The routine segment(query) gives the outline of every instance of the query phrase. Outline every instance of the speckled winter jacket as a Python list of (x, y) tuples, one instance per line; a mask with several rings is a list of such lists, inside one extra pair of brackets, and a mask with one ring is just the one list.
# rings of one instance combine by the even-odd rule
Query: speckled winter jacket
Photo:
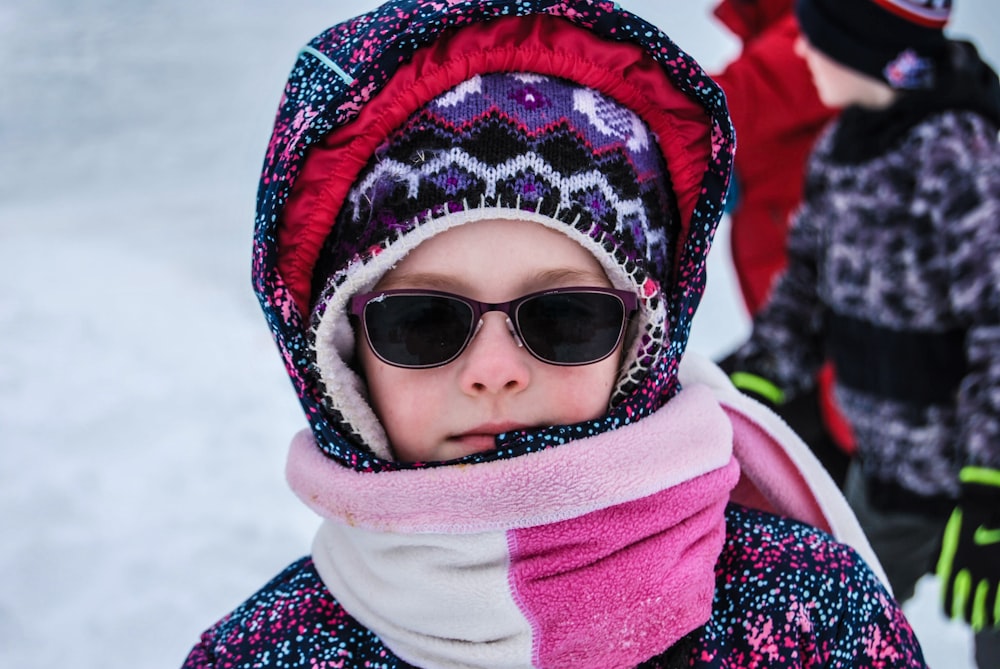
[(820, 141), (809, 163), (804, 203), (795, 219), (789, 242), (790, 264), (765, 310), (754, 320), (752, 337), (737, 353), (742, 368), (768, 377), (792, 394), (808, 385), (825, 352), (835, 361), (838, 400), (852, 426), (874, 504), (889, 508), (949, 513), (958, 490), (958, 470), (965, 465), (1000, 467), (1000, 145), (997, 140), (1000, 98), (996, 75), (980, 60), (971, 44), (954, 44), (954, 67), (933, 91), (906, 95), (887, 111), (848, 109)]
[[(491, 669), (671, 667), (923, 667), (921, 651), (900, 609), (882, 584), (881, 570), (844, 500), (806, 448), (777, 417), (736, 391), (716, 366), (684, 353), (690, 322), (705, 285), (705, 255), (721, 213), (732, 163), (733, 135), (721, 90), (660, 31), (610, 3), (574, 0), (398, 1), (326, 31), (305, 47), (293, 69), (277, 117), (259, 189), (253, 282), (310, 426), (292, 441), (286, 473), (293, 491), (324, 519), (309, 557), (297, 562), (209, 630), (191, 652), (185, 669), (272, 667), (398, 667)], [(641, 299), (633, 337), (622, 356), (640, 363), (604, 416), (577, 424), (546, 426), (496, 435), (496, 449), (441, 463), (400, 463), (376, 442), (381, 429), (350, 360), (351, 342), (321, 372), (310, 339), (315, 266), (351, 184), (390, 131), (423, 105), (475, 75), (496, 71), (568, 78), (614, 99), (641, 117), (655, 134), (676, 195), (676, 214), (640, 226), (570, 219), (560, 230), (586, 244), (598, 238), (628, 271), (615, 277)], [(463, 203), (445, 203), (438, 216), (416, 216), (325, 272), (351, 279), (398, 250), (401, 237), (464, 215)], [(540, 217), (546, 212), (543, 196), (525, 191), (495, 206), (508, 217)], [(348, 318), (327, 302), (322, 318)]]

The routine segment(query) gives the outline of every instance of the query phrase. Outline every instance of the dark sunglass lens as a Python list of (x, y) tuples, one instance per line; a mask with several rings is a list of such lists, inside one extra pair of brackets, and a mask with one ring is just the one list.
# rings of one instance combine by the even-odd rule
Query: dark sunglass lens
[(451, 298), (427, 295), (389, 295), (380, 300), (373, 300), (367, 304), (364, 314), (366, 328), (370, 344), (377, 355), (390, 364), (413, 367), (433, 366), (446, 362), (462, 350), (471, 332), (473, 313), (469, 305)]
[(624, 324), (624, 306), (618, 298), (609, 294), (580, 292), (576, 293), (553, 293), (532, 298), (519, 306), (517, 316), (521, 336), (524, 343), (535, 355), (547, 361), (559, 364), (585, 364), (605, 358), (613, 351), (619, 340)]

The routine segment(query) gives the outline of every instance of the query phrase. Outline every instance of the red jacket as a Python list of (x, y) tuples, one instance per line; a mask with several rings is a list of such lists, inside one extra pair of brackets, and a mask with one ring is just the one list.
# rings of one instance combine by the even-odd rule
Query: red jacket
[[(800, 32), (793, 12), (794, 0), (723, 0), (714, 10), (715, 16), (744, 43), (740, 55), (713, 78), (725, 91), (738, 142), (735, 160), (735, 206), (731, 211), (731, 255), (743, 298), (751, 316), (766, 302), (773, 281), (786, 265), (786, 238), (790, 216), (802, 197), (805, 162), (818, 135), (836, 113), (821, 103), (806, 64), (793, 50)], [(828, 364), (819, 375), (821, 409), (827, 429), (844, 451), (853, 452), (853, 435), (832, 398), (832, 369)]]
[(738, 141), (735, 163), (738, 200), (732, 214), (731, 240), (733, 261), (745, 303), (753, 315), (764, 303), (775, 275), (785, 266), (785, 242), (789, 216), (801, 198), (805, 161), (819, 132), (835, 113), (820, 102), (805, 62), (794, 53), (794, 43), (800, 33), (792, 11), (793, 0), (724, 0), (714, 9), (716, 17), (744, 42), (741, 54), (720, 73), (712, 76), (725, 91)]

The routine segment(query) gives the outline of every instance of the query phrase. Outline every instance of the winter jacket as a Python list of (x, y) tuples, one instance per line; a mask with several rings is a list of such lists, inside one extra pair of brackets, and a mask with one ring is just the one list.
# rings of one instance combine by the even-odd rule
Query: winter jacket
[(789, 242), (789, 267), (776, 286), (770, 303), (754, 320), (752, 337), (737, 353), (742, 368), (772, 380), (792, 395), (807, 387), (824, 355), (835, 361), (838, 399), (852, 427), (873, 502), (884, 507), (946, 514), (958, 492), (958, 470), (965, 465), (1000, 467), (1000, 238), (1000, 146), (997, 141), (1000, 101), (996, 76), (968, 44), (955, 43), (953, 68), (934, 91), (906, 94), (887, 110), (847, 109), (823, 137), (810, 161), (804, 203), (796, 215)]
[(791, 214), (801, 199), (806, 160), (820, 132), (834, 116), (834, 110), (825, 107), (819, 99), (806, 64), (793, 50), (800, 33), (792, 10), (794, 3), (790, 0), (724, 0), (715, 8), (715, 16), (743, 42), (741, 54), (712, 78), (723, 88), (739, 144), (735, 162), (736, 201), (732, 203), (730, 243), (734, 268), (746, 306), (752, 316), (764, 304), (775, 278), (785, 266), (786, 237)]
[[(497, 0), (482, 2), (397, 1), (324, 32), (304, 48), (290, 75), (267, 153), (258, 198), (253, 283), (310, 425), (291, 442), (286, 475), (295, 493), (324, 519), (309, 557), (294, 564), (206, 633), (188, 657), (185, 667), (431, 667), (837, 666), (924, 666), (918, 643), (884, 585), (881, 570), (847, 505), (808, 450), (777, 417), (736, 391), (716, 366), (683, 354), (691, 318), (704, 287), (705, 256), (723, 205), (734, 144), (722, 94), (702, 70), (661, 32), (609, 2)], [(496, 449), (442, 463), (403, 463), (392, 460), (351, 359), (352, 337), (345, 337), (343, 359), (324, 362), (337, 373), (323, 377), (309, 342), (314, 269), (349, 186), (386, 136), (414, 110), (478, 72), (510, 71), (571, 78), (636, 110), (657, 134), (677, 197), (678, 222), (666, 264), (638, 254), (630, 261), (646, 324), (641, 375), (631, 379), (605, 416), (579, 424), (541, 427), (496, 435)], [(393, 237), (374, 243), (331, 271), (336, 280), (392, 250)], [(428, 223), (416, 217), (406, 224), (423, 231)], [(660, 230), (615, 231), (639, 237)]]

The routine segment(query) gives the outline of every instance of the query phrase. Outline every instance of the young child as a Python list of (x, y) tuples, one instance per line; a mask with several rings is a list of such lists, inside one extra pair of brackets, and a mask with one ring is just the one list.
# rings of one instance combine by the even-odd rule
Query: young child
[(943, 33), (951, 2), (904, 0), (799, 0), (797, 10), (804, 37), (799, 48), (827, 105), (847, 107), (819, 142), (810, 160), (804, 199), (789, 237), (789, 266), (754, 323), (752, 337), (736, 354), (738, 369), (758, 377), (758, 389), (773, 384), (770, 396), (792, 398), (810, 385), (820, 360), (830, 357), (836, 366), (837, 397), (856, 436), (859, 458), (848, 473), (847, 494), (901, 601), (911, 596), (917, 579), (937, 565), (948, 615), (969, 620), (975, 630), (979, 667), (1000, 667), (998, 580), (1000, 576), (1000, 231), (1000, 84), (971, 44), (948, 40)]
[(695, 307), (704, 286), (705, 255), (724, 202), (734, 138), (720, 89), (660, 31), (609, 2), (497, 0), (486, 2), (409, 1), (391, 3), (321, 34), (299, 55), (281, 104), (261, 183), (254, 253), (255, 287), (310, 424), (293, 440), (286, 473), (295, 492), (324, 518), (311, 551), (202, 635), (184, 667), (693, 667), (925, 666), (911, 629), (880, 578), (877, 563), (843, 498), (806, 448), (772, 413), (737, 392), (711, 363), (681, 358)]
[[(794, 13), (794, 0), (723, 0), (714, 7), (714, 16), (743, 42), (740, 54), (712, 77), (723, 90), (739, 144), (727, 206), (730, 224), (730, 248), (733, 267), (744, 303), (751, 317), (763, 306), (774, 281), (786, 264), (786, 236), (791, 215), (800, 201), (807, 157), (820, 132), (834, 118), (835, 110), (821, 103), (806, 62), (795, 53), (800, 31)], [(778, 413), (810, 447), (836, 482), (842, 486), (853, 448), (852, 437), (832, 395), (830, 365), (820, 369), (815, 389), (779, 406)], [(728, 359), (719, 363), (728, 370)]]

